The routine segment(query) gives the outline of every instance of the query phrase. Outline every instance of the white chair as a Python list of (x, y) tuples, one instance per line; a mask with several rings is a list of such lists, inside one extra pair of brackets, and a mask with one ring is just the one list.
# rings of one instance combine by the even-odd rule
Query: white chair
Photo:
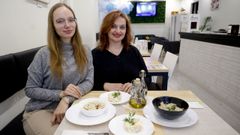
[[(175, 67), (177, 63), (178, 56), (169, 52), (167, 52), (164, 59), (163, 64), (165, 66), (168, 68), (168, 83), (171, 78)], [(156, 82), (158, 86), (161, 86), (162, 82), (162, 77), (157, 77)]]
[(161, 54), (163, 45), (155, 43), (154, 44), (154, 45), (150, 56), (151, 60), (155, 60), (158, 61)]
[(135, 37), (134, 42), (134, 43), (138, 43), (138, 37)]
[(135, 43), (134, 43), (137, 48), (140, 52), (144, 52), (144, 51), (148, 52), (148, 41), (146, 40), (137, 40), (139, 39), (135, 40)]
[[(154, 61), (158, 61), (161, 54), (163, 45), (155, 43), (154, 44), (150, 57), (150, 59)], [(156, 76), (152, 76), (152, 82), (156, 83), (157, 81), (157, 77)]]
[(164, 65), (168, 68), (168, 77), (169, 75), (168, 81), (172, 76), (173, 72), (177, 62), (178, 56), (169, 52), (167, 52), (164, 59), (163, 64)]

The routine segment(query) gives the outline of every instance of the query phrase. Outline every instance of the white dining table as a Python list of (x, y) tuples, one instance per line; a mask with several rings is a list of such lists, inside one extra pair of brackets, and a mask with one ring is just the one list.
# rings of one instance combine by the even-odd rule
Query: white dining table
[[(192, 125), (187, 127), (177, 128), (171, 128), (159, 125), (160, 124), (154, 124), (154, 130), (153, 135), (238, 135), (240, 134), (227, 123), (217, 114), (208, 106), (195, 95), (192, 91), (188, 90), (169, 90), (167, 91), (149, 91), (147, 98), (153, 98), (161, 96), (172, 96), (180, 98), (190, 103), (197, 103), (197, 105), (190, 106), (191, 110), (197, 114), (198, 119), (196, 123)], [(73, 133), (85, 135), (83, 133), (96, 132), (107, 132), (111, 134), (110, 130), (108, 127), (109, 122), (111, 119), (103, 123), (96, 125), (89, 126), (85, 126), (74, 124), (68, 121), (65, 116), (57, 129), (54, 135), (68, 135), (62, 133), (67, 133), (68, 130), (69, 135), (76, 135)], [(135, 111), (139, 115), (145, 116), (143, 110), (145, 109), (134, 109), (127, 103), (122, 104), (118, 105), (114, 105), (116, 108), (116, 112), (115, 117), (122, 114), (126, 114), (130, 111)], [(99, 97), (100, 94), (104, 93), (104, 91), (92, 91), (81, 98), (83, 99), (95, 97)], [(75, 101), (74, 105), (82, 100), (78, 101)], [(150, 102), (147, 104), (151, 104)]]
[(164, 65), (157, 60), (154, 60), (150, 57), (143, 57), (145, 63), (148, 71), (148, 74), (151, 76), (158, 76), (162, 77), (162, 82), (161, 86), (162, 84), (161, 89), (163, 90), (167, 90), (168, 82), (169, 78), (168, 80), (168, 71), (169, 69)]

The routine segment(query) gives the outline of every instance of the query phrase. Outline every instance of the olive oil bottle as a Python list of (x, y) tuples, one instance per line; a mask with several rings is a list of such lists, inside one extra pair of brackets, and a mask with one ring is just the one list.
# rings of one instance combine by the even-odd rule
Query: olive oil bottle
[(129, 102), (130, 105), (134, 108), (143, 108), (146, 104), (145, 93), (143, 92), (141, 82), (139, 78), (137, 78), (133, 81), (133, 85), (131, 95)]

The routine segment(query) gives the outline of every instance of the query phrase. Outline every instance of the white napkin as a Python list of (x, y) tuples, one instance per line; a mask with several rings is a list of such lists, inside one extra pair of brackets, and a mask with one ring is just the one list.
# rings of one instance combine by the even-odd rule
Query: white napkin
[(94, 134), (95, 133), (97, 134), (95, 135), (99, 134), (97, 135), (104, 135), (108, 133), (104, 133), (96, 132), (88, 131), (74, 130), (64, 130), (62, 133), (62, 135), (92, 135), (90, 133)]
[(77, 130), (64, 130), (62, 133), (62, 135), (87, 135), (89, 134), (85, 131)]
[(201, 109), (205, 107), (198, 102), (186, 102), (189, 104), (189, 108), (196, 109)]

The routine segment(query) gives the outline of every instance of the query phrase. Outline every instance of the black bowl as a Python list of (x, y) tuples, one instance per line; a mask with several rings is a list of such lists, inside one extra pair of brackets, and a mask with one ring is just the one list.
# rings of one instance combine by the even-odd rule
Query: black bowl
[[(161, 97), (157, 97), (153, 99), (152, 103), (155, 109), (158, 113), (161, 116), (166, 119), (171, 120), (178, 118), (184, 114), (189, 107), (188, 103), (185, 101), (181, 99), (175, 97), (163, 96)], [(159, 107), (161, 103), (162, 101), (165, 104), (172, 103), (176, 104), (177, 107), (183, 108), (183, 110), (181, 111), (172, 111), (166, 110), (159, 108)]]

